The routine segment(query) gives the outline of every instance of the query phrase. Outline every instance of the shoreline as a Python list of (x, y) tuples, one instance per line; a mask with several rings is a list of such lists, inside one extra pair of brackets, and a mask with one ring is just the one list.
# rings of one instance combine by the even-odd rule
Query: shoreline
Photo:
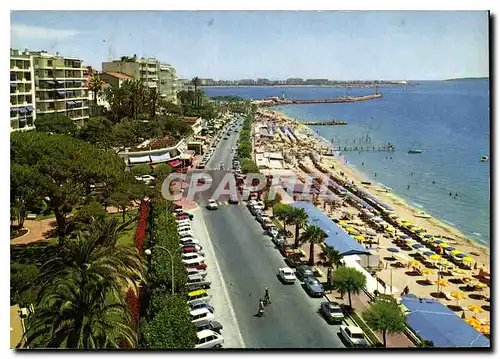
[[(388, 187), (363, 173), (356, 167), (351, 167), (342, 157), (336, 154), (333, 156), (325, 156), (321, 155), (322, 161), (328, 164), (325, 168), (329, 169), (331, 164), (335, 165), (337, 170), (340, 167), (350, 181), (354, 180), (357, 185), (372, 194), (383, 202), (392, 206), (397, 214), (421, 227), (428, 229), (428, 232), (438, 234), (449, 237), (454, 237), (455, 244), (453, 244), (456, 248), (472, 255), (478, 264), (487, 264), (488, 268), (490, 267), (490, 247), (484, 244), (478, 242), (464, 233), (459, 229), (434, 216), (427, 218), (417, 217), (413, 215), (424, 210), (412, 205), (392, 191), (387, 193), (378, 191), (375, 188), (388, 188)], [(312, 146), (316, 151), (322, 147), (330, 143), (324, 138), (317, 134), (309, 127), (291, 118), (280, 111), (275, 109), (269, 109), (261, 108), (262, 111), (272, 114), (301, 132), (310, 134), (314, 142)], [(360, 183), (366, 180), (372, 182), (372, 186), (365, 186)], [(328, 170), (329, 173), (333, 172)]]
[(380, 87), (401, 86), (408, 86), (408, 84), (375, 84), (371, 85), (370, 83), (365, 85), (203, 85), (199, 87), (202, 88), (238, 88), (236, 87), (269, 88), (273, 87), (282, 88), (288, 88), (292, 87), (303, 88), (372, 88), (376, 86), (380, 88)]

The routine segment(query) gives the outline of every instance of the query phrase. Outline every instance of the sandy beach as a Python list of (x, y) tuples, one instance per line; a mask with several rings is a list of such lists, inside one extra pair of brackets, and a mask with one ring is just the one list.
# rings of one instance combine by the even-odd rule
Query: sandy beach
[[(315, 149), (318, 154), (319, 158), (318, 162), (326, 173), (336, 176), (355, 184), (394, 209), (393, 214), (425, 230), (427, 234), (438, 236), (447, 243), (459, 250), (470, 255), (474, 261), (469, 269), (459, 269), (455, 272), (445, 273), (436, 268), (427, 268), (423, 274), (419, 274), (405, 264), (413, 259), (414, 249), (410, 247), (400, 246), (395, 235), (378, 231), (374, 239), (375, 245), (370, 245), (370, 250), (380, 258), (382, 265), (377, 271), (377, 276), (387, 284), (391, 283), (395, 292), (401, 292), (407, 285), (411, 293), (419, 297), (433, 298), (437, 295), (437, 285), (433, 284), (438, 278), (438, 271), (441, 279), (446, 281), (439, 291), (446, 293), (449, 298), (438, 298), (446, 305), (455, 307), (457, 315), (474, 316), (485, 322), (489, 322), (489, 302), (484, 299), (490, 297), (490, 289), (487, 285), (480, 292), (469, 290), (465, 284), (469, 279), (465, 278), (465, 282), (456, 279), (460, 277), (469, 277), (472, 281), (480, 270), (490, 273), (490, 253), (489, 248), (473, 241), (455, 228), (433, 217), (425, 218), (414, 216), (422, 210), (411, 206), (395, 194), (382, 188), (371, 179), (365, 178), (358, 172), (349, 166), (342, 156), (319, 156), (321, 148), (326, 146), (328, 142), (314, 134), (312, 130), (290, 118), (278, 111), (267, 109), (259, 109), (259, 118), (263, 121), (285, 124), (302, 134), (307, 134), (307, 138), (302, 135), (300, 143), (292, 143), (280, 137), (261, 144), (267, 150), (278, 149), (293, 155), (301, 153), (305, 156), (300, 161), (301, 165), (306, 167), (310, 173), (321, 174), (309, 157), (310, 149)], [(332, 218), (340, 219), (346, 210), (353, 214), (353, 220), (349, 222), (351, 226), (363, 233), (369, 228), (369, 221), (361, 216), (361, 212), (344, 200), (340, 208), (329, 208), (322, 203), (318, 205)], [(299, 177), (305, 178), (306, 172), (299, 168), (297, 160), (292, 160), (291, 167)], [(398, 257), (407, 259), (402, 261), (394, 258), (394, 254), (386, 249), (395, 248), (399, 250)], [(473, 312), (466, 308), (472, 305), (480, 306), (484, 309)], [(397, 262), (405, 262), (404, 267), (396, 266)], [(371, 182), (371, 185), (365, 185), (360, 182)], [(461, 298), (449, 297), (452, 293)], [(456, 294), (458, 291), (464, 295)]]

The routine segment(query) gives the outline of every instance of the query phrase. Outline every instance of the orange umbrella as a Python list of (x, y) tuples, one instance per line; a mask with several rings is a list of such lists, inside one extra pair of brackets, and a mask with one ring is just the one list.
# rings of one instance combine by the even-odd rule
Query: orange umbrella
[(436, 283), (441, 286), (444, 287), (446, 287), (450, 285), (450, 284), (447, 280), (441, 279), (439, 279)]
[(457, 299), (457, 306), (460, 304), (458, 303), (460, 299), (465, 299), (466, 297), (466, 295), (459, 291), (455, 291), (450, 293), (451, 296)]
[(481, 313), (485, 311), (483, 308), (478, 305), (470, 305), (466, 308), (469, 310), (475, 313)]

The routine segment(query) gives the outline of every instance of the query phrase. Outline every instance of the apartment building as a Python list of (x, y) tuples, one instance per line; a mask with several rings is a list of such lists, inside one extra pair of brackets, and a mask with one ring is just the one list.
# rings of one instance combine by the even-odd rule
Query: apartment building
[(11, 50), (10, 57), (10, 116), (11, 130), (29, 130), (34, 128), (34, 121), (36, 117), (35, 106), (34, 100), (35, 96), (33, 57), (26, 51)]
[(85, 82), (84, 68), (80, 59), (48, 54), (44, 51), (34, 52), (27, 51), (11, 50), (10, 59), (10, 78), (11, 130), (24, 130), (33, 129), (36, 124), (36, 118), (45, 114), (57, 114), (64, 115), (75, 121), (76, 125), (81, 125), (89, 118), (88, 107), (88, 89)]
[(176, 80), (177, 78), (175, 69), (169, 64), (163, 63), (154, 58), (142, 58), (138, 59), (136, 55), (132, 57), (122, 56), (119, 61), (118, 59), (111, 62), (103, 62), (102, 65), (103, 72), (121, 73), (132, 77), (133, 79), (138, 80), (145, 86), (149, 88), (154, 88), (158, 90), (159, 94), (167, 100), (176, 103), (177, 99), (177, 95)]

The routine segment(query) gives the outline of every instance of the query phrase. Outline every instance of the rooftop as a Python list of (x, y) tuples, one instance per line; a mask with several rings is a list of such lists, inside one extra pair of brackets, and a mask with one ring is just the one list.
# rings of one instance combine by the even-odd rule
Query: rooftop
[(120, 79), (133, 79), (133, 77), (122, 73), (114, 72), (107, 72), (103, 73), (113, 77)]

